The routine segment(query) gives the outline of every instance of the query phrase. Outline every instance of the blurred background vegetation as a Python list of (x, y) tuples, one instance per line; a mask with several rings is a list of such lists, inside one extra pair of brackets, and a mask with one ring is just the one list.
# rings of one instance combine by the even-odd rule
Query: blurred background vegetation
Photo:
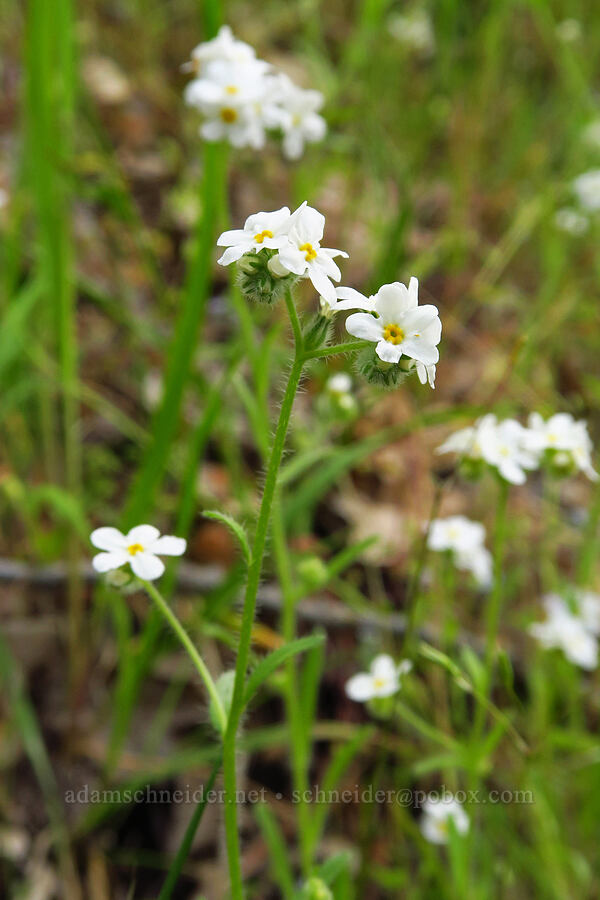
[[(0, 299), (0, 676), (3, 684), (0, 757), (0, 877), (8, 897), (155, 898), (193, 810), (187, 805), (64, 803), (65, 791), (88, 786), (200, 786), (217, 756), (202, 695), (178, 649), (137, 594), (126, 599), (90, 578), (88, 535), (93, 526), (148, 521), (189, 539), (187, 562), (166, 574), (165, 587), (215, 673), (231, 666), (242, 572), (229, 533), (200, 514), (216, 506), (248, 521), (255, 510), (263, 461), (252, 430), (257, 396), (274, 407), (289, 358), (281, 310), (246, 308), (216, 265), (215, 237), (231, 221), (238, 227), (250, 212), (308, 201), (327, 216), (326, 245), (349, 251), (343, 282), (368, 293), (386, 282), (419, 276), (423, 298), (439, 306), (444, 330), (435, 394), (414, 381), (388, 395), (357, 385), (357, 412), (345, 416), (328, 404), (321, 389), (333, 367), (313, 366), (295, 411), (282, 507), (302, 630), (326, 629), (327, 653), (310, 653), (302, 675), (316, 706), (311, 782), (434, 789), (441, 784), (534, 790), (535, 804), (476, 807), (469, 842), (461, 856), (425, 844), (413, 809), (369, 804), (331, 807), (318, 848), (322, 861), (345, 849), (351, 861), (333, 887), (339, 897), (591, 898), (598, 896), (600, 765), (598, 679), (536, 649), (524, 634), (542, 593), (567, 578), (596, 586), (600, 495), (582, 478), (544, 487), (538, 478), (511, 494), (501, 685), (494, 697), (528, 744), (525, 754), (497, 727), (474, 749), (464, 737), (470, 707), (447, 702), (455, 688), (436, 666), (418, 674), (405, 702), (435, 729), (429, 735), (412, 726), (368, 728), (369, 716), (344, 697), (343, 683), (378, 651), (397, 647), (402, 611), (421, 547), (420, 529), (434, 509), (492, 522), (496, 485), (460, 483), (433, 451), (450, 428), (469, 423), (483, 409), (510, 415), (567, 411), (587, 419), (596, 442), (600, 434), (597, 220), (567, 231), (557, 211), (577, 206), (571, 180), (600, 164), (600, 145), (589, 128), (599, 114), (600, 12), (594, 0), (438, 0), (425, 5), (390, 0), (265, 2), (34, 0), (24, 5), (1, 0)], [(195, 112), (184, 107), (182, 63), (220, 20), (300, 83), (323, 91), (329, 135), (295, 164), (285, 161), (274, 143), (260, 153), (202, 146)], [(276, 677), (246, 723), (246, 785), (265, 788), (294, 867), (295, 831), (280, 684)], [(220, 897), (225, 881), (218, 809), (207, 809), (174, 897)], [(443, 593), (463, 634), (455, 651), (475, 676), (481, 600), (460, 580), (449, 593), (446, 576), (432, 566), (424, 595), (428, 622), (435, 628)], [(244, 809), (245, 871), (255, 897), (281, 896), (268, 823)], [(280, 644), (279, 600), (270, 566), (254, 641), (257, 653)], [(210, 153), (228, 187), (202, 182)], [(342, 559), (335, 554), (374, 533), (379, 539)], [(403, 16), (422, 22), (415, 37)]]

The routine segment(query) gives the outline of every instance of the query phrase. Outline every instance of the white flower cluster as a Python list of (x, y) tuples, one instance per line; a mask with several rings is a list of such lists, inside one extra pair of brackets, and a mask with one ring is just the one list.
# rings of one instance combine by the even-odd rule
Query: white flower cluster
[(228, 265), (246, 255), (269, 251), (268, 269), (276, 277), (296, 276), (309, 279), (321, 297), (321, 308), (325, 316), (354, 309), (364, 310), (347, 317), (346, 328), (351, 335), (375, 343), (375, 352), (381, 363), (389, 366), (400, 363), (409, 371), (415, 369), (421, 382), (434, 386), (442, 328), (437, 307), (430, 305), (418, 306), (418, 280), (412, 277), (407, 287), (399, 282), (383, 285), (375, 295), (367, 297), (351, 287), (335, 287), (333, 282), (341, 280), (341, 272), (334, 260), (335, 256), (349, 257), (344, 251), (322, 248), (320, 243), (324, 233), (325, 217), (305, 202), (291, 214), (288, 206), (272, 212), (260, 212), (248, 217), (243, 228), (224, 232), (217, 241), (217, 246), (227, 248), (218, 262), (223, 265)]
[(544, 647), (561, 649), (567, 658), (576, 665), (588, 670), (596, 669), (598, 662), (598, 637), (600, 633), (600, 595), (588, 591), (572, 590), (573, 609), (563, 597), (554, 593), (546, 595), (543, 600), (547, 616), (546, 621), (530, 625), (529, 631)]
[(598, 475), (593, 468), (591, 459), (592, 445), (585, 420), (576, 421), (569, 413), (556, 414), (546, 421), (537, 413), (531, 413), (527, 428), (514, 419), (498, 420), (494, 414), (488, 414), (477, 421), (474, 426), (459, 430), (449, 437), (435, 452), (440, 453), (454, 452), (460, 454), (463, 459), (483, 463), (494, 468), (502, 478), (513, 484), (524, 484), (527, 472), (539, 468), (544, 462), (560, 474), (580, 470), (592, 480), (597, 480)]
[(423, 813), (420, 823), (421, 832), (428, 842), (441, 845), (449, 842), (451, 821), (456, 832), (461, 835), (468, 832), (470, 825), (470, 821), (461, 803), (452, 795), (445, 792), (442, 796), (430, 795), (423, 805)]
[(365, 702), (394, 695), (401, 688), (401, 678), (411, 670), (412, 666), (411, 661), (405, 660), (397, 664), (392, 657), (386, 654), (381, 654), (373, 659), (368, 673), (359, 673), (350, 678), (345, 687), (347, 696), (351, 699), (358, 702)]
[(333, 402), (342, 410), (349, 412), (356, 408), (356, 401), (352, 392), (352, 378), (345, 372), (339, 372), (330, 376), (327, 381), (325, 387), (327, 393)]
[(572, 187), (577, 203), (577, 208), (569, 206), (560, 209), (555, 213), (554, 221), (557, 227), (561, 230), (576, 236), (583, 234), (588, 230), (591, 218), (600, 212), (600, 169), (592, 169), (580, 175), (572, 181)]
[(492, 581), (492, 556), (485, 546), (485, 528), (481, 523), (473, 521), (461, 515), (457, 515), (441, 519), (436, 519), (430, 525), (428, 537), (428, 545), (429, 549), (442, 552), (447, 551), (451, 552), (457, 568), (471, 572), (479, 585), (484, 588), (489, 588)]
[(228, 26), (223, 26), (213, 40), (198, 45), (192, 52), (192, 60), (183, 67), (195, 76), (185, 89), (185, 102), (199, 110), (203, 117), (199, 132), (206, 141), (226, 140), (233, 146), (260, 149), (265, 145), (267, 131), (278, 130), (282, 132), (284, 154), (291, 159), (297, 159), (302, 155), (305, 144), (320, 141), (326, 133), (326, 122), (319, 113), (325, 99), (319, 91), (301, 89), (284, 73), (274, 71), (270, 64), (257, 58), (254, 49), (246, 43), (235, 38)]

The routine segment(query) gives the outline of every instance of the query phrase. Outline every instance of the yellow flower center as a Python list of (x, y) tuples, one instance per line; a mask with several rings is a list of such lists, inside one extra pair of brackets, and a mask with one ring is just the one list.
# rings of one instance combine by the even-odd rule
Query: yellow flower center
[(273, 234), (271, 230), (266, 229), (261, 232), (255, 235), (254, 239), (258, 244), (262, 244), (265, 238), (273, 238)]
[(131, 556), (134, 556), (140, 552), (143, 552), (144, 548), (141, 544), (137, 543), (133, 543), (127, 548), (128, 552)]
[(384, 327), (383, 339), (395, 345), (402, 343), (405, 336), (404, 331), (396, 324), (389, 324)]
[(225, 87), (225, 92), (229, 95), (236, 95), (239, 91), (238, 87), (234, 85), (229, 85)]
[(375, 688), (379, 689), (383, 687), (384, 687), (386, 682), (384, 678), (380, 677), (375, 677), (373, 683)]
[(238, 118), (238, 114), (236, 110), (230, 107), (226, 107), (221, 109), (220, 114), (221, 118), (225, 123), (230, 124), (235, 122)]
[(304, 243), (303, 245), (299, 246), (299, 250), (305, 252), (305, 258), (307, 262), (314, 260), (317, 256), (317, 251), (313, 247), (311, 243)]

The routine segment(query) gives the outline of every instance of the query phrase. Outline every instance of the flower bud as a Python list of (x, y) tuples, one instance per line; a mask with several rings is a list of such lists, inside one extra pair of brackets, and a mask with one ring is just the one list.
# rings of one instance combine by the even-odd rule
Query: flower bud
[[(227, 719), (229, 716), (233, 694), (235, 678), (235, 670), (228, 670), (221, 675), (216, 681), (215, 686), (222, 703), (225, 713)], [(217, 732), (221, 732), (221, 725), (212, 698), (209, 705), (209, 714), (211, 722)]]
[(255, 254), (246, 254), (238, 261), (238, 283), (241, 293), (247, 298), (255, 302), (272, 304), (282, 299), (287, 289), (297, 282), (297, 277), (286, 272), (284, 276), (275, 275), (271, 269), (270, 263), (274, 257), (267, 249)]
[(309, 878), (302, 888), (302, 892), (301, 894), (302, 900), (333, 900), (333, 894), (325, 882), (320, 878), (314, 876)]
[(403, 360), (399, 363), (388, 363), (381, 360), (376, 353), (374, 347), (369, 347), (359, 353), (355, 363), (357, 371), (364, 376), (369, 383), (388, 388), (394, 388), (401, 384), (406, 378), (408, 373), (406, 368), (403, 365)]

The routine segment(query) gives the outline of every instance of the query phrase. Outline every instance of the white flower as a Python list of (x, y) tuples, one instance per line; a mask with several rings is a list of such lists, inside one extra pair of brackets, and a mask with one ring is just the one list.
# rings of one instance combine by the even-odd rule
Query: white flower
[(346, 372), (338, 372), (329, 377), (325, 387), (327, 392), (332, 398), (342, 409), (351, 410), (355, 408), (356, 402), (352, 392), (352, 379)]
[(425, 56), (431, 55), (435, 49), (435, 39), (430, 16), (423, 10), (417, 9), (408, 13), (395, 16), (390, 20), (388, 28), (393, 37), (406, 46)]
[(324, 102), (324, 97), (322, 93), (316, 90), (305, 90), (295, 85), (287, 75), (279, 74), (274, 85), (274, 96), (279, 108), (279, 125), (284, 133), (283, 146), (284, 154), (290, 159), (298, 159), (303, 153), (305, 142), (312, 143), (322, 140), (326, 133), (327, 128), (325, 120), (318, 113)]
[(585, 233), (589, 227), (589, 222), (587, 218), (576, 210), (571, 208), (562, 208), (555, 213), (554, 222), (558, 229), (574, 236), (579, 236)]
[(463, 516), (457, 515), (441, 519), (436, 519), (431, 524), (428, 537), (428, 546), (430, 550), (452, 552), (457, 568), (471, 572), (482, 587), (487, 587), (491, 584), (492, 576), (492, 559), (491, 555), (484, 545), (486, 535), (484, 526)]
[(200, 73), (207, 64), (217, 61), (224, 61), (232, 63), (241, 63), (255, 60), (255, 51), (250, 45), (234, 37), (229, 26), (223, 25), (214, 39), (200, 44), (191, 52), (191, 61), (183, 66), (184, 70)]
[(573, 188), (581, 205), (586, 209), (592, 212), (600, 211), (600, 170), (591, 170), (577, 177), (573, 182)]
[(582, 27), (580, 22), (576, 19), (572, 18), (568, 18), (558, 23), (555, 27), (555, 32), (558, 39), (564, 43), (571, 43), (580, 39), (582, 34)]
[(290, 211), (287, 206), (272, 212), (260, 212), (252, 215), (247, 218), (243, 229), (238, 229), (227, 231), (221, 234), (217, 241), (217, 246), (228, 248), (217, 262), (225, 266), (237, 260), (246, 253), (257, 252), (265, 248), (270, 249), (279, 249), (287, 244), (290, 218)]
[(373, 659), (368, 673), (361, 673), (354, 676), (346, 683), (346, 693), (349, 698), (358, 702), (364, 702), (378, 698), (383, 698), (391, 696), (399, 690), (401, 676), (410, 671), (412, 667), (411, 661), (405, 660), (397, 665), (390, 655), (382, 654)]
[(553, 461), (566, 466), (573, 465), (577, 471), (582, 471), (592, 480), (598, 480), (598, 473), (593, 469), (591, 455), (593, 447), (587, 428), (587, 423), (583, 420), (575, 420), (570, 413), (557, 413), (545, 422), (539, 413), (532, 413), (529, 418), (527, 439), (528, 445), (533, 451), (541, 455), (547, 451), (557, 451)]
[(442, 845), (448, 842), (450, 834), (450, 822), (452, 821), (457, 834), (465, 834), (469, 829), (470, 824), (468, 816), (460, 802), (445, 792), (442, 796), (430, 795), (423, 805), (423, 813), (420, 824), (422, 834), (429, 842)]
[(92, 532), (90, 539), (94, 546), (103, 551), (92, 558), (92, 565), (96, 571), (104, 573), (129, 563), (135, 575), (144, 580), (155, 580), (163, 574), (165, 567), (157, 554), (171, 556), (181, 556), (187, 547), (185, 539), (168, 535), (161, 536), (159, 530), (151, 525), (144, 524), (134, 527), (125, 535), (113, 527), (101, 527)]
[(256, 149), (263, 148), (265, 141), (265, 127), (262, 114), (266, 88), (265, 72), (268, 66), (257, 59), (236, 65), (222, 61), (210, 63), (200, 78), (195, 79), (186, 86), (185, 101), (198, 109), (206, 119), (200, 126), (200, 133), (206, 140), (215, 141), (226, 139), (235, 147), (251, 146)]
[(347, 258), (348, 254), (340, 250), (321, 248), (320, 243), (324, 233), (325, 217), (305, 201), (291, 216), (287, 243), (268, 264), (274, 275), (286, 275), (291, 272), (299, 276), (309, 278), (317, 291), (333, 306), (337, 301), (336, 292), (331, 280), (340, 281), (341, 272), (332, 257), (341, 256)]
[(472, 460), (481, 460), (496, 469), (502, 478), (513, 484), (523, 484), (526, 479), (526, 471), (537, 468), (539, 463), (538, 454), (531, 448), (528, 438), (528, 431), (520, 423), (513, 419), (507, 419), (499, 422), (494, 414), (488, 414), (476, 422), (474, 426), (462, 429), (449, 437), (435, 452), (439, 453), (454, 452)]
[(376, 343), (376, 352), (380, 359), (388, 363), (398, 363), (403, 356), (412, 359), (426, 367), (434, 366), (439, 361), (439, 352), (437, 346), (441, 338), (441, 324), (437, 308), (432, 305), (418, 306), (418, 280), (412, 277), (408, 287), (398, 282), (383, 285), (372, 299), (374, 315), (364, 312), (352, 314), (346, 321), (346, 329), (351, 335)]
[(575, 592), (579, 615), (586, 628), (595, 635), (600, 636), (600, 595), (589, 591), (582, 591), (580, 590)]
[(583, 135), (583, 140), (590, 145), (597, 148), (600, 148), (600, 119), (596, 119), (589, 123), (584, 130)]
[[(547, 613), (547, 618), (545, 622), (529, 625), (529, 631), (544, 647), (561, 649), (567, 658), (576, 665), (587, 670), (595, 669), (598, 662), (598, 643), (594, 635), (581, 617), (574, 614), (564, 600), (558, 594), (550, 594), (545, 597), (543, 602)], [(587, 614), (590, 615), (591, 611), (588, 606)]]

